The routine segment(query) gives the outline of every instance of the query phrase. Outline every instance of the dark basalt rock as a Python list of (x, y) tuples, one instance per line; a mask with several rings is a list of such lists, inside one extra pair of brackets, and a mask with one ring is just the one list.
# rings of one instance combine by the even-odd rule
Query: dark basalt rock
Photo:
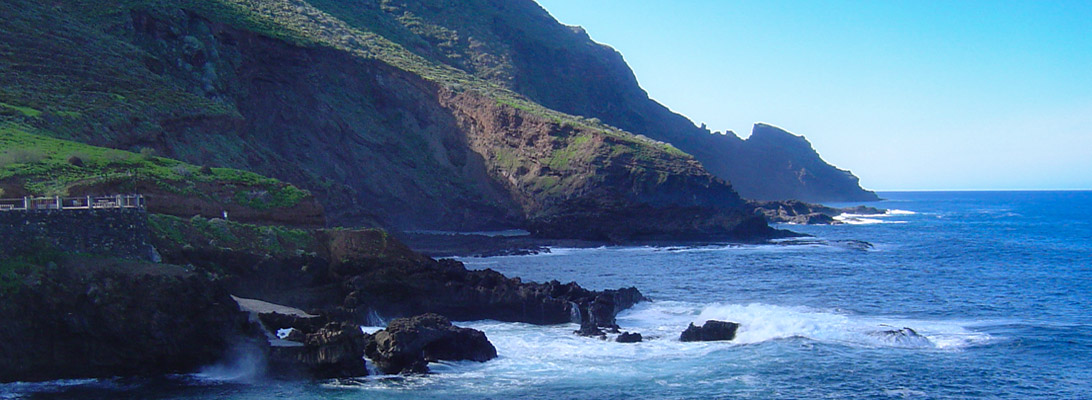
[(261, 334), (255, 329), (221, 285), (183, 267), (126, 260), (93, 258), (75, 258), (41, 266), (25, 266), (14, 285), (0, 287), (0, 360), (0, 382), (153, 375), (190, 372), (219, 361), (236, 342), (261, 339)]
[(580, 323), (580, 328), (574, 332), (574, 334), (585, 337), (596, 337), (600, 339), (606, 339), (606, 333), (601, 329), (594, 323), (590, 321), (584, 321)]
[(632, 333), (628, 332), (622, 332), (615, 340), (616, 342), (621, 343), (635, 343), (642, 342), (643, 338), (641, 334), (636, 332)]
[(848, 208), (837, 208), (816, 204), (812, 204), (794, 200), (787, 200), (783, 201), (754, 201), (750, 202), (757, 215), (763, 215), (770, 223), (786, 223), (810, 225), (832, 225), (841, 223), (833, 217), (844, 214), (865, 215), (883, 215), (886, 210), (865, 206), (859, 206)]
[(302, 331), (309, 326), (293, 327), (292, 333), (283, 341), (274, 341), (270, 348), (270, 364), (275, 375), (280, 377), (295, 378), (326, 379), (367, 376), (368, 373), (364, 359), (364, 350), (367, 337), (362, 332), (358, 326), (352, 324), (332, 322), (312, 332)]
[(870, 335), (881, 339), (893, 345), (905, 347), (925, 347), (932, 346), (932, 342), (909, 327), (904, 327), (900, 329), (893, 329), (871, 332)]
[(361, 324), (374, 324), (383, 319), (434, 313), (459, 321), (490, 319), (500, 321), (539, 324), (557, 324), (593, 320), (599, 327), (611, 328), (615, 326), (614, 315), (645, 299), (636, 288), (599, 291), (586, 290), (575, 283), (563, 284), (557, 281), (542, 283), (526, 282), (489, 270), (468, 270), (462, 263), (452, 260), (435, 260), (414, 252), (401, 243), (379, 231), (330, 230), (315, 233), (317, 243), (311, 254), (271, 256), (198, 244), (190, 247), (172, 246), (169, 241), (160, 240), (155, 243), (168, 262), (192, 265), (221, 277), (231, 292), (237, 296), (262, 300)]
[(301, 316), (278, 313), (279, 312), (259, 313), (258, 316), (259, 320), (269, 331), (274, 332), (278, 330), (291, 328), (298, 332), (316, 332), (326, 326), (330, 321), (328, 317), (324, 316)]
[(440, 360), (453, 361), (468, 360), (482, 362), (490, 360), (497, 356), (496, 349), (488, 340), (483, 332), (468, 328), (454, 327), (447, 318), (434, 314), (425, 314), (409, 318), (400, 318), (393, 321), (384, 329), (368, 337), (366, 343), (365, 352), (381, 371), (388, 374), (407, 373), (428, 373), (427, 363)]
[(686, 342), (703, 341), (726, 341), (733, 340), (739, 327), (738, 323), (713, 320), (707, 320), (703, 326), (695, 326), (692, 322), (688, 327), (680, 336), (680, 341)]

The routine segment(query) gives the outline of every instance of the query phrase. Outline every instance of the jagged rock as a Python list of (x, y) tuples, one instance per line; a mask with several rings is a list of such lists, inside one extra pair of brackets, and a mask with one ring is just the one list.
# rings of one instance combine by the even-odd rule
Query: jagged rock
[(615, 340), (616, 342), (621, 343), (635, 343), (642, 342), (643, 338), (641, 334), (636, 332), (632, 333), (628, 332), (622, 332)]
[(680, 336), (680, 341), (686, 342), (701, 341), (726, 341), (733, 340), (739, 327), (738, 323), (713, 320), (707, 320), (703, 326), (695, 326), (692, 322), (688, 327)]
[(574, 331), (574, 333), (580, 336), (587, 337), (596, 337), (602, 339), (606, 339), (606, 334), (594, 323), (589, 320), (581, 322), (579, 330)]
[(816, 204), (811, 204), (795, 200), (785, 201), (754, 201), (750, 203), (754, 208), (756, 214), (764, 216), (770, 223), (785, 223), (815, 225), (831, 225), (841, 223), (833, 218), (842, 214), (873, 215), (885, 214), (886, 210), (865, 206), (860, 206), (848, 208), (837, 208)]
[(873, 332), (869, 334), (893, 345), (907, 347), (927, 347), (932, 345), (932, 342), (927, 338), (919, 334), (911, 328), (907, 327), (899, 329), (892, 329)]
[(490, 360), (497, 356), (496, 349), (488, 340), (483, 332), (468, 328), (454, 327), (447, 318), (434, 314), (426, 314), (408, 318), (394, 319), (386, 328), (368, 337), (365, 349), (367, 355), (381, 371), (388, 374), (405, 373), (428, 373), (427, 362), (444, 360), (451, 361), (468, 360), (482, 362)]
[[(287, 339), (301, 338), (302, 343), (291, 342), (291, 344), (275, 343), (270, 348), (270, 362), (276, 375), (284, 377), (303, 377), (315, 379), (325, 379), (366, 376), (368, 373), (364, 359), (364, 352), (366, 337), (358, 326), (352, 324), (332, 322), (315, 331), (298, 335), (290, 335)], [(305, 332), (293, 326), (294, 332)]]
[(378, 230), (326, 230), (314, 233), (314, 245), (305, 249), (305, 255), (255, 254), (249, 250), (224, 249), (194, 240), (195, 245), (183, 248), (161, 237), (154, 243), (168, 262), (193, 265), (199, 269), (222, 276), (232, 293), (239, 296), (273, 302), (364, 325), (382, 319), (434, 313), (459, 321), (490, 319), (500, 321), (539, 324), (557, 324), (593, 320), (598, 327), (613, 328), (615, 314), (647, 299), (635, 288), (599, 291), (586, 290), (575, 283), (548, 282), (544, 283), (524, 282), (518, 278), (510, 278), (491, 270), (469, 270), (460, 262), (453, 260), (434, 260), (413, 251), (397, 240)]

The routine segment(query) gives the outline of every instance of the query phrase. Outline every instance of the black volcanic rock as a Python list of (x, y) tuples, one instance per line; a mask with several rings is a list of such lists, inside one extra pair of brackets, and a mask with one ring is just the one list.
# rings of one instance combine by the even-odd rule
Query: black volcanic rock
[(833, 218), (843, 214), (871, 215), (879, 215), (884, 214), (886, 210), (865, 206), (859, 206), (847, 208), (837, 208), (816, 204), (811, 204), (795, 200), (786, 200), (784, 201), (752, 201), (751, 205), (755, 208), (755, 213), (764, 216), (770, 223), (786, 223), (816, 225), (828, 225), (841, 223)]
[(622, 332), (615, 340), (616, 342), (621, 343), (635, 343), (642, 342), (643, 338), (640, 333)]
[(927, 347), (932, 346), (932, 342), (927, 338), (918, 333), (914, 329), (907, 327), (883, 330), (868, 333), (872, 336), (894, 345), (906, 347)]
[(383, 319), (405, 317), (426, 313), (436, 313), (457, 321), (489, 319), (537, 324), (558, 324), (588, 320), (603, 328), (615, 328), (614, 315), (646, 299), (636, 288), (627, 288), (616, 290), (590, 291), (574, 283), (547, 282), (543, 283), (523, 282), (491, 270), (469, 270), (460, 262), (452, 260), (434, 260), (415, 252), (382, 231), (336, 229), (314, 232), (314, 246), (284, 255), (256, 254), (240, 250), (222, 249), (197, 240), (190, 246), (178, 246), (160, 238), (154, 242), (166, 261), (192, 265), (211, 274), (217, 274), (235, 295), (284, 305), (331, 317), (334, 321), (349, 321), (361, 324), (374, 324)]
[(261, 340), (261, 336), (221, 285), (181, 266), (145, 263), (137, 261), (81, 257), (42, 266), (26, 266), (15, 285), (0, 287), (0, 382), (186, 373), (219, 361), (235, 343), (251, 340)]
[(368, 337), (365, 350), (367, 355), (381, 371), (388, 374), (407, 373), (428, 373), (427, 363), (441, 360), (452, 361), (468, 360), (482, 362), (496, 358), (497, 353), (495, 348), (481, 331), (453, 326), (448, 319), (436, 314), (426, 314), (408, 318), (394, 319), (386, 328)]
[(357, 325), (344, 323), (330, 323), (314, 331), (303, 331), (309, 327), (306, 323), (294, 328), (285, 343), (275, 342), (270, 348), (270, 364), (275, 375), (283, 377), (299, 377), (313, 379), (328, 379), (367, 376), (368, 372), (363, 358), (367, 338)]
[(703, 326), (697, 326), (691, 323), (685, 331), (680, 335), (680, 341), (686, 342), (701, 341), (729, 341), (734, 339), (739, 326), (737, 323), (713, 320), (707, 320)]

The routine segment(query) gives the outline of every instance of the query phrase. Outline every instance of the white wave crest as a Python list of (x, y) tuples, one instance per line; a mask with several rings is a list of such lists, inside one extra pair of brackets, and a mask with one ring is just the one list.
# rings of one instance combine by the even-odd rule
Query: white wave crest
[(625, 313), (619, 319), (623, 326), (638, 325), (655, 325), (655, 330), (681, 332), (690, 321), (699, 325), (708, 320), (729, 321), (739, 323), (740, 327), (732, 344), (751, 344), (787, 338), (805, 338), (821, 342), (870, 347), (958, 349), (983, 343), (991, 339), (988, 334), (968, 330), (961, 323), (944, 321), (907, 320), (894, 317), (867, 317), (812, 309), (805, 307), (791, 307), (762, 304), (717, 304), (704, 306), (696, 312), (687, 313), (685, 305), (678, 303), (665, 305), (655, 304)]

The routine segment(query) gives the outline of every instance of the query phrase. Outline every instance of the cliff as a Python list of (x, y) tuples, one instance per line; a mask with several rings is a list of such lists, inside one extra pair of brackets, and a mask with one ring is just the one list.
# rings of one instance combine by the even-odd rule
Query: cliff
[[(461, 69), (522, 94), (547, 107), (570, 114), (596, 118), (624, 130), (669, 143), (694, 156), (711, 173), (729, 181), (743, 197), (762, 200), (849, 201), (877, 200), (875, 193), (860, 188), (856, 176), (825, 163), (808, 144), (806, 150), (792, 141), (742, 140), (730, 131), (722, 135), (711, 132), (649, 98), (619, 52), (608, 46), (593, 41), (581, 27), (561, 25), (534, 1), (472, 0), (459, 3), (458, 7), (438, 7), (431, 2), (409, 1), (387, 1), (380, 5), (367, 2), (346, 2), (340, 5), (329, 4), (324, 7), (339, 15), (367, 15), (388, 32), (387, 36), (421, 55)], [(766, 125), (758, 124), (754, 132), (766, 137)], [(790, 179), (793, 174), (801, 175), (799, 179)]]
[[(405, 42), (415, 35), (403, 26), (392, 3), (281, 0), (269, 1), (220, 0), (216, 1), (70, 0), (48, 5), (32, 1), (16, 0), (1, 6), (9, 17), (0, 22), (11, 51), (0, 62), (0, 100), (4, 105), (3, 123), (30, 127), (39, 133), (107, 147), (124, 149), (153, 148), (161, 155), (193, 164), (238, 168), (277, 178), (310, 191), (322, 204), (330, 225), (378, 225), (390, 228), (466, 230), (531, 226), (567, 213), (572, 204), (605, 197), (637, 217), (643, 209), (701, 208), (704, 216), (714, 215), (708, 231), (728, 235), (755, 218), (728, 183), (708, 173), (696, 159), (671, 145), (585, 118), (553, 110), (492, 79), (445, 64), (425, 42)], [(635, 218), (625, 224), (636, 234), (668, 235), (660, 224)], [(488, 6), (502, 10), (519, 3), (499, 2)], [(452, 3), (450, 8), (473, 14), (475, 9)]]

